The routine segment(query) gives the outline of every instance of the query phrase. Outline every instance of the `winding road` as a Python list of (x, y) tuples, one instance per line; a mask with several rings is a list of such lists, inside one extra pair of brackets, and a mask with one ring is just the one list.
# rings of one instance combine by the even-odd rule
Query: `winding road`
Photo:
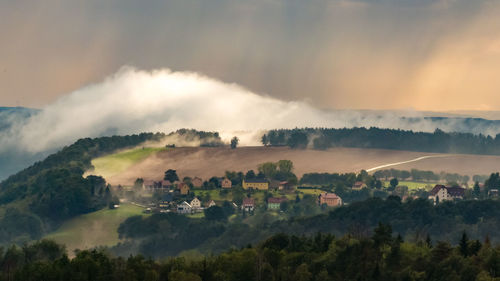
[(409, 160), (405, 161), (398, 162), (386, 164), (374, 167), (366, 170), (368, 172), (370, 172), (385, 168), (400, 165), (415, 162), (426, 159), (430, 158), (447, 157), (454, 156), (452, 155), (427, 155), (429, 156), (424, 156)]

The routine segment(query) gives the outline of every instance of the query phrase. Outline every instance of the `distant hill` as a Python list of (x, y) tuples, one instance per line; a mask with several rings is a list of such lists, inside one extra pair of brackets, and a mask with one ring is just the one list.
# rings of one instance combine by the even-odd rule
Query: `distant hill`
[(5, 130), (9, 128), (13, 125), (15, 121), (21, 121), (28, 118), (39, 111), (38, 109), (27, 108), (23, 107), (0, 107), (0, 131)]
[[(32, 154), (34, 153), (27, 153), (23, 151), (11, 150), (2, 152), (0, 149), (0, 181), (11, 174), (16, 172), (39, 160), (48, 155), (49, 152)], [(30, 108), (20, 107), (0, 107), (0, 138), (2, 133), (8, 134), (8, 130), (17, 123), (21, 123), (27, 120), (31, 116), (39, 112), (39, 110)]]

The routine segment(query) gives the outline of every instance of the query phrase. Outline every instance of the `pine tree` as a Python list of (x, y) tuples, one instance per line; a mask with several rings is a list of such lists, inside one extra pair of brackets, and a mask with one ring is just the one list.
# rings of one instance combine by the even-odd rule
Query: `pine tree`
[(429, 234), (427, 234), (426, 240), (426, 244), (428, 248), (432, 248), (432, 242), (431, 238)]
[(461, 238), (459, 244), (459, 249), (462, 256), (467, 257), (468, 255), (468, 242), (469, 240), (467, 235), (465, 231), (466, 230), (464, 230)]

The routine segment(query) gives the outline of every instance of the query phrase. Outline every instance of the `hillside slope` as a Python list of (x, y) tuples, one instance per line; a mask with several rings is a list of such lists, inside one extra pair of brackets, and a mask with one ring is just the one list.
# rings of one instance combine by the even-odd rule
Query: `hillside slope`
[(67, 250), (71, 253), (74, 249), (86, 249), (98, 246), (115, 246), (119, 241), (117, 229), (121, 223), (131, 216), (142, 214), (142, 208), (131, 204), (122, 204), (118, 209), (104, 209), (94, 212), (76, 217), (66, 222), (59, 228), (55, 231), (50, 233), (44, 237), (55, 241), (60, 244), (65, 245)]

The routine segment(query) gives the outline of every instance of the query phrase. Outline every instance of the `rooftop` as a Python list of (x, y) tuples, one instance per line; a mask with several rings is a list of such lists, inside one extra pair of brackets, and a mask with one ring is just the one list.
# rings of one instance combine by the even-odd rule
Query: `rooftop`
[(323, 198), (328, 199), (335, 199), (340, 198), (339, 196), (334, 193), (322, 193), (319, 195)]
[(255, 203), (254, 199), (252, 198), (244, 198), (242, 203), (244, 204), (242, 205), (254, 205)]

